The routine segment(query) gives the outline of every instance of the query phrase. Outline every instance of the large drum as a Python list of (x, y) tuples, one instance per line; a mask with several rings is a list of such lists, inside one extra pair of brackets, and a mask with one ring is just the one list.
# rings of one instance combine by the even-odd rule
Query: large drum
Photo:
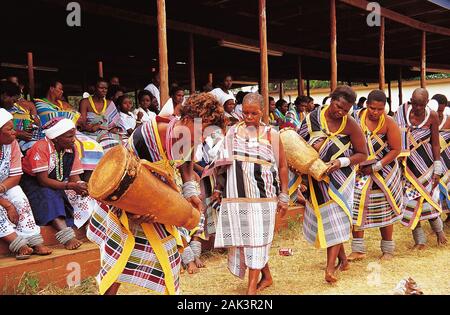
[(294, 171), (301, 174), (309, 174), (317, 180), (320, 181), (325, 178), (328, 167), (320, 158), (318, 152), (301, 137), (298, 134), (295, 130), (287, 128), (280, 131), (280, 136), (284, 149), (289, 167)]
[[(94, 198), (106, 204), (120, 208), (130, 213), (142, 215), (151, 214), (157, 217), (157, 222), (192, 229), (196, 227), (200, 220), (200, 214), (179, 192), (169, 173), (162, 168), (145, 160), (140, 160), (136, 157), (124, 147), (120, 145), (109, 150), (103, 157), (93, 172), (88, 184), (89, 194)], [(167, 184), (151, 172), (157, 173), (168, 179)]]

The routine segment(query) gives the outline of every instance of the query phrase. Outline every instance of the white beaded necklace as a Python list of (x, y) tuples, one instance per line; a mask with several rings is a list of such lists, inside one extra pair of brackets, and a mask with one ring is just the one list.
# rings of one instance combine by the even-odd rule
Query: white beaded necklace
[(431, 114), (431, 112), (430, 108), (426, 107), (425, 109), (426, 113), (425, 118), (422, 123), (416, 126), (412, 125), (410, 121), (410, 115), (412, 108), (412, 106), (409, 106), (407, 111), (406, 118), (408, 126), (412, 128), (418, 129), (423, 127), (427, 122)]

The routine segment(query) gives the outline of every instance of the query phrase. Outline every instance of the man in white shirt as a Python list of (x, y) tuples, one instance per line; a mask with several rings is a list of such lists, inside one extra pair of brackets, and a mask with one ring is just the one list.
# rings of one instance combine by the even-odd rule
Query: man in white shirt
[(161, 109), (160, 94), (159, 88), (160, 84), (160, 77), (159, 70), (158, 72), (154, 72), (152, 75), (152, 82), (144, 88), (147, 90), (152, 93), (153, 96), (155, 96), (158, 102), (158, 110), (160, 110)]
[(235, 98), (233, 94), (230, 90), (233, 84), (231, 75), (225, 75), (222, 82), (221, 81), (220, 87), (213, 89), (210, 93), (214, 95), (219, 101), (224, 97), (227, 96), (231, 96), (234, 100)]

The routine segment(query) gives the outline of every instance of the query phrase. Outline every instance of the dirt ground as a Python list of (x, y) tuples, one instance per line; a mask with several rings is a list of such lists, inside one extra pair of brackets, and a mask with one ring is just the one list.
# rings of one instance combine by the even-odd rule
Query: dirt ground
[[(326, 260), (326, 251), (316, 249), (305, 241), (301, 233), (300, 224), (295, 223), (285, 230), (276, 235), (271, 251), (269, 263), (274, 280), (274, 284), (262, 292), (268, 295), (298, 295), (307, 294), (336, 295), (347, 294), (390, 295), (401, 280), (406, 277), (412, 277), (426, 295), (433, 294), (450, 294), (450, 279), (448, 266), (450, 259), (450, 245), (438, 248), (435, 236), (432, 232), (428, 223), (423, 225), (428, 237), (428, 248), (422, 251), (412, 251), (413, 242), (411, 231), (399, 224), (395, 225), (394, 237), (396, 244), (396, 254), (393, 260), (381, 263), (378, 259), (380, 255), (380, 234), (378, 230), (370, 230), (366, 232), (366, 242), (368, 251), (366, 260), (352, 263), (350, 270), (338, 274), (339, 280), (337, 284), (330, 285), (324, 281), (324, 271)], [(181, 282), (182, 294), (191, 295), (238, 295), (245, 294), (247, 281), (235, 277), (228, 271), (226, 255), (215, 252), (209, 252), (202, 257), (208, 266), (196, 274), (190, 275), (185, 272), (181, 276)], [(119, 289), (119, 294), (153, 294), (143, 289), (129, 285), (124, 285)], [(278, 250), (285, 247), (293, 248), (294, 256), (279, 256)], [(348, 255), (350, 252), (350, 241), (345, 246)], [(445, 231), (450, 240), (450, 229), (446, 226)]]

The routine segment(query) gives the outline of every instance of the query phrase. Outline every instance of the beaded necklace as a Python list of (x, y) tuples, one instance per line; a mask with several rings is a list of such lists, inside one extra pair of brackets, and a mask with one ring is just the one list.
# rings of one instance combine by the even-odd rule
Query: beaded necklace
[(431, 112), (430, 108), (426, 107), (425, 111), (426, 111), (424, 120), (418, 125), (412, 125), (412, 123), (410, 121), (410, 115), (412, 110), (412, 106), (409, 106), (408, 111), (407, 109), (406, 119), (408, 126), (413, 129), (419, 129), (423, 127), (428, 121), (429, 118), (431, 114)]
[(332, 137), (333, 137), (339, 134), (345, 129), (347, 122), (348, 117), (347, 115), (343, 116), (341, 124), (338, 130), (337, 131), (332, 133), (329, 129), (327, 121), (325, 115), (329, 108), (329, 106), (326, 107), (326, 108), (321, 111), (320, 116), (321, 129), (327, 136)]
[(88, 96), (90, 97), (88, 99), (92, 109), (97, 115), (103, 115), (105, 113), (107, 106), (107, 101), (104, 97), (103, 101), (104, 103), (102, 110), (99, 112), (98, 112), (94, 102), (92, 96)]
[(63, 162), (64, 151), (60, 151), (62, 152), (56, 152), (56, 163), (55, 167), (56, 171), (56, 179), (59, 181), (63, 181), (64, 177)]

